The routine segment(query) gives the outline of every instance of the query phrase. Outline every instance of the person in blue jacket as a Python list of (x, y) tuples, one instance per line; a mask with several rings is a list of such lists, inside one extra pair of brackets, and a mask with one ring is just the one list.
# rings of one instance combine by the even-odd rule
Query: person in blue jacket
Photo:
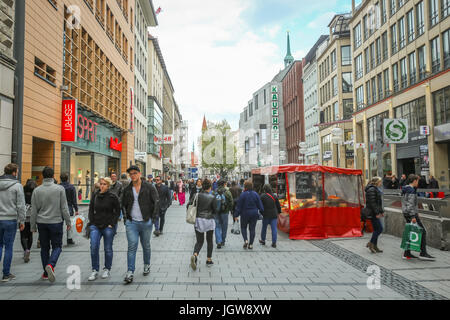
[[(245, 243), (244, 244), (243, 249), (253, 249), (253, 243), (255, 238), (256, 232), (256, 225), (260, 215), (260, 212), (264, 211), (263, 205), (259, 196), (255, 191), (253, 191), (253, 183), (249, 180), (244, 183), (244, 192), (240, 196), (238, 202), (236, 206), (235, 214), (235, 218), (241, 216), (241, 232)], [(247, 227), (249, 228), (250, 234), (250, 242), (248, 241), (247, 232)]]

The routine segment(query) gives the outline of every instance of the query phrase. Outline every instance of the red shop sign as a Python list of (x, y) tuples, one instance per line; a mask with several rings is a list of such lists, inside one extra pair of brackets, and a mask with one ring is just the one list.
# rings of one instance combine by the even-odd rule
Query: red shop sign
[(93, 142), (96, 142), (97, 129), (98, 123), (94, 122), (81, 114), (79, 115), (78, 116), (78, 128), (77, 133), (79, 138)]
[(110, 140), (110, 149), (115, 150), (121, 152), (122, 152), (122, 142), (118, 143), (118, 138), (113, 139), (115, 138), (111, 137)]
[(77, 130), (77, 100), (73, 99), (69, 100), (62, 100), (62, 115), (61, 138), (61, 142), (76, 142), (77, 138), (76, 132)]

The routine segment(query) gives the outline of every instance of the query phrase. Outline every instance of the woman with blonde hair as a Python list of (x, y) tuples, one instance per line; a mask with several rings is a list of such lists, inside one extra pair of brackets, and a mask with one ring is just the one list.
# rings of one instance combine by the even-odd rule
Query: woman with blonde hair
[(113, 193), (109, 189), (112, 183), (111, 178), (101, 178), (98, 182), (100, 186), (100, 191), (92, 196), (89, 208), (89, 223), (88, 228), (90, 228), (90, 244), (92, 267), (92, 273), (88, 280), (93, 281), (97, 279), (99, 270), (99, 251), (101, 238), (104, 237), (105, 265), (102, 276), (103, 280), (109, 277), (113, 258), (113, 241), (116, 233), (118, 220), (120, 215), (120, 203), (118, 197)]
[(381, 188), (382, 182), (382, 178), (378, 177), (374, 177), (370, 182), (365, 189), (366, 199), (366, 208), (369, 210), (372, 224), (374, 230), (370, 242), (366, 245), (372, 253), (379, 253), (384, 252), (378, 248), (377, 244), (379, 235), (383, 232), (383, 228), (380, 220), (384, 215), (384, 211), (382, 205), (382, 193)]

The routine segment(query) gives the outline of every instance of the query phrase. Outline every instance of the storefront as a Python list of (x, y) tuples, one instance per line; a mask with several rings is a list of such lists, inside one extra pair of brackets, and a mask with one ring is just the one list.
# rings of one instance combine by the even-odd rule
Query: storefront
[(367, 124), (369, 147), (369, 179), (378, 176), (383, 177), (384, 175), (388, 175), (392, 174), (392, 169), (391, 152), (390, 145), (383, 142), (383, 120), (389, 117), (388, 110), (378, 115), (367, 120)]
[(108, 177), (114, 172), (120, 174), (120, 161), (122, 149), (122, 144), (119, 140), (121, 136), (121, 131), (90, 112), (78, 107), (78, 111), (76, 117), (76, 141), (72, 142), (63, 141), (61, 145), (61, 172), (68, 172), (70, 181), (77, 188), (79, 203), (89, 203), (90, 195), (95, 185), (101, 177)]

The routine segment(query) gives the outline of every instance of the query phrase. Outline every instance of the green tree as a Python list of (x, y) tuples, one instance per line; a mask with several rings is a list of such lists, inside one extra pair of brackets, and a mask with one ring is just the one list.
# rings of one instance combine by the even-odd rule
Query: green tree
[(218, 123), (208, 122), (208, 126), (202, 130), (202, 168), (212, 170), (219, 173), (221, 177), (227, 177), (228, 173), (234, 170), (237, 166), (237, 148), (234, 142), (231, 132), (231, 128), (229, 124), (225, 119)]

